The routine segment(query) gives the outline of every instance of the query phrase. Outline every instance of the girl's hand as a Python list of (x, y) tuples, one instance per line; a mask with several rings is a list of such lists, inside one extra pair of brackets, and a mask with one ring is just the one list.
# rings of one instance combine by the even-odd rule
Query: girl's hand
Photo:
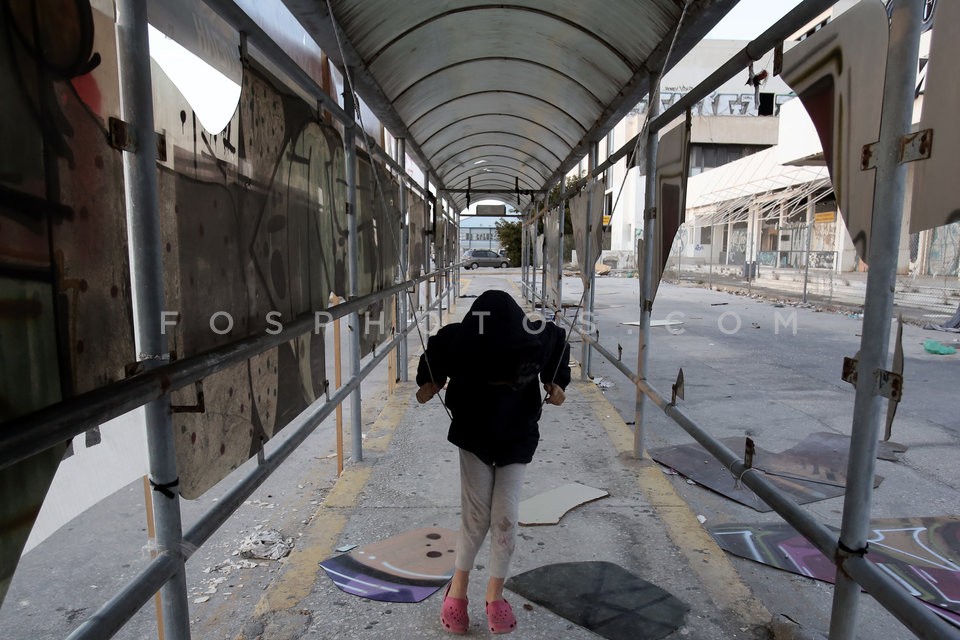
[(559, 385), (552, 383), (547, 383), (543, 385), (548, 397), (547, 397), (546, 402), (553, 405), (558, 406), (562, 405), (565, 399), (565, 395), (563, 390)]
[(426, 383), (420, 387), (416, 393), (416, 398), (419, 403), (423, 404), (427, 402), (442, 389), (442, 385), (431, 383)]

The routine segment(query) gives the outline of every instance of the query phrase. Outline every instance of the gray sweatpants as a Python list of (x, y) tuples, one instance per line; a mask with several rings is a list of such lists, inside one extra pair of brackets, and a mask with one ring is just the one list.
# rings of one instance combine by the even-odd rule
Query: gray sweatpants
[(512, 464), (500, 467), (487, 465), (471, 452), (460, 449), (461, 493), (462, 520), (456, 551), (456, 569), (471, 572), (476, 557), (488, 530), (491, 530), (491, 556), (489, 564), (489, 576), (495, 578), (506, 578), (509, 565), (514, 550), (518, 527), (518, 517), (521, 488), (527, 464)]

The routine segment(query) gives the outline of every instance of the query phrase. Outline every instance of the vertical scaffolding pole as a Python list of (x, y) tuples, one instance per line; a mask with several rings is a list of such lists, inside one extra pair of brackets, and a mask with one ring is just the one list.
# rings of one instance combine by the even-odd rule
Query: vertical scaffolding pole
[(563, 314), (562, 291), (563, 260), (565, 216), (565, 202), (562, 198), (560, 202), (559, 220), (558, 243), (557, 274), (557, 313)]
[[(547, 240), (548, 226), (546, 223), (547, 212), (544, 207), (541, 219), (544, 231), (541, 246), (541, 308), (545, 316), (546, 313), (547, 301), (547, 272), (546, 268), (547, 260)], [(546, 207), (546, 201), (542, 205)]]
[[(343, 92), (344, 108), (349, 120), (344, 123), (344, 141), (346, 161), (347, 202), (346, 203), (348, 226), (348, 298), (353, 299), (358, 296), (359, 268), (357, 186), (356, 181), (357, 163), (355, 139), (356, 131), (356, 106), (351, 92), (347, 89)], [(361, 393), (359, 384), (350, 396), (351, 420), (352, 458), (354, 462), (362, 461)], [(361, 352), (360, 334), (362, 330), (359, 311), (349, 314), (348, 327), (350, 346), (351, 374), (355, 376), (360, 372)], [(346, 69), (346, 73), (352, 73), (352, 69)], [(344, 83), (347, 88), (349, 83)]]
[[(649, 355), (647, 350), (649, 342), (650, 319), (653, 303), (653, 292), (656, 285), (652, 280), (654, 264), (656, 209), (656, 159), (658, 148), (658, 132), (652, 129), (648, 132), (645, 153), (645, 179), (644, 212), (643, 263), (640, 296), (640, 322), (638, 342), (638, 357), (637, 374), (640, 379), (646, 379)], [(644, 450), (645, 426), (643, 422), (646, 398), (639, 388), (636, 391), (633, 453), (635, 458), (642, 458)], [(649, 84), (651, 90), (648, 101), (648, 122), (659, 114), (660, 101), (657, 87), (659, 79), (656, 74), (651, 74)]]
[[(434, 270), (431, 265), (431, 251), (435, 236), (436, 206), (435, 204), (431, 207), (429, 184), (429, 177), (425, 171), (424, 180), (424, 198), (426, 217), (426, 221), (429, 225), (431, 233), (427, 234), (424, 239), (424, 262), (425, 273), (430, 273)], [(424, 314), (426, 321), (426, 331), (429, 336), (431, 328), (431, 322), (432, 292), (434, 278), (428, 278), (425, 282), (425, 298), (426, 308)]]
[[(847, 482), (838, 552), (841, 556), (862, 554), (866, 550), (881, 415), (882, 399), (877, 387), (880, 373), (886, 370), (907, 169), (900, 161), (901, 141), (911, 128), (923, 2), (918, 0), (894, 3), (887, 57), (879, 140), (874, 149), (877, 165), (868, 260), (869, 265), (853, 419), (847, 473)], [(831, 640), (852, 640), (856, 635), (861, 587), (842, 571), (837, 571), (829, 636)]]
[(456, 228), (457, 236), (456, 250), (454, 258), (456, 262), (455, 279), (454, 283), (455, 289), (454, 294), (455, 300), (459, 300), (461, 293), (461, 283), (460, 283), (462, 259), (461, 234), (461, 226), (462, 222), (461, 213), (457, 211), (456, 218)]
[[(596, 275), (595, 262), (592, 257), (597, 248), (592, 247), (593, 237), (593, 227), (598, 218), (596, 214), (598, 203), (595, 203), (593, 198), (594, 190), (588, 180), (588, 196), (586, 218), (586, 250), (583, 262), (588, 274), (588, 289), (584, 294), (584, 304), (586, 308), (583, 319), (589, 326), (593, 324), (595, 304), (595, 291)], [(590, 379), (592, 352), (591, 344), (587, 340), (583, 340), (581, 348), (581, 379), (586, 380)], [(598, 144), (593, 142), (588, 155), (588, 175), (592, 174), (597, 164)]]
[(536, 308), (537, 300), (536, 296), (537, 292), (536, 288), (537, 274), (536, 230), (536, 222), (534, 218), (529, 227), (528, 232), (530, 239), (531, 271), (530, 277), (531, 279), (531, 304), (534, 309)]
[[(407, 188), (400, 175), (400, 204), (402, 229), (401, 234), (401, 278), (409, 279), (410, 274), (409, 251), (409, 230)], [(398, 364), (401, 382), (408, 382), (409, 378), (408, 365), (408, 342), (406, 338), (400, 341), (398, 348)], [(408, 320), (409, 294), (405, 291), (399, 294), (399, 316), (398, 320), (400, 333), (405, 336)], [(397, 140), (397, 162), (405, 170), (406, 166), (405, 139), (401, 138)]]
[[(116, 30), (122, 119), (131, 127), (136, 148), (122, 153), (127, 224), (137, 359), (148, 370), (169, 360), (168, 343), (160, 321), (164, 310), (163, 254), (159, 212), (153, 105), (146, 0), (118, 0)], [(178, 570), (161, 589), (162, 620), (158, 622), (169, 640), (189, 640), (190, 633), (177, 470), (169, 396), (164, 396), (145, 405), (145, 422), (148, 450), (149, 482), (156, 494), (153, 504), (157, 549), (171, 553), (177, 558)]]
[(523, 283), (523, 299), (530, 303), (530, 283), (528, 282), (530, 278), (530, 249), (527, 245), (527, 225), (521, 218), (520, 223), (520, 279)]
[(804, 279), (803, 288), (802, 301), (805, 305), (808, 300), (809, 266), (810, 258), (810, 252), (812, 244), (813, 227), (815, 219), (815, 205), (811, 201), (807, 206), (807, 218), (805, 228), (806, 236), (804, 260)]

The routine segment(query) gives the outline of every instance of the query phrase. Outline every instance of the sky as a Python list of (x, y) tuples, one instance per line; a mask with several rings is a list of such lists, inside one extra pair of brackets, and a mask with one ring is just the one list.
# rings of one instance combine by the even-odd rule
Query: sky
[(801, 0), (741, 0), (715, 28), (708, 33), (706, 38), (715, 39), (726, 39), (751, 40), (755, 38), (789, 11), (799, 4)]

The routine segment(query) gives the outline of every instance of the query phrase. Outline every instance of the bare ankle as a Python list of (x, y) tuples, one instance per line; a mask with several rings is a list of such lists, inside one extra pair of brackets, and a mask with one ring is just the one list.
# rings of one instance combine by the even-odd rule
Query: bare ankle
[(465, 572), (458, 570), (456, 570), (450, 584), (450, 588), (448, 594), (449, 597), (460, 599), (466, 598), (469, 582), (469, 572)]

